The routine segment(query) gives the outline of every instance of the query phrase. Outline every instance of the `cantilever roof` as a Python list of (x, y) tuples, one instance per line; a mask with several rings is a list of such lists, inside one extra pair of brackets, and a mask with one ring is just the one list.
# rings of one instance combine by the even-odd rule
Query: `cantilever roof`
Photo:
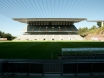
[(88, 20), (85, 18), (13, 18), (13, 20), (24, 23), (27, 23), (33, 21), (66, 21), (75, 22), (79, 22), (84, 20)]
[(104, 20), (89, 20), (86, 22), (104, 22)]

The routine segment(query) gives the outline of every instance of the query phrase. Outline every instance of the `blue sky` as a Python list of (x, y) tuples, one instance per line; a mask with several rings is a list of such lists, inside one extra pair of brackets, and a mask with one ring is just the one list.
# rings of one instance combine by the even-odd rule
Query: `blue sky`
[[(21, 30), (27, 25), (13, 20), (11, 19), (14, 18), (87, 18), (89, 20), (104, 20), (104, 0), (0, 0), (0, 30), (6, 32), (6, 33), (10, 33), (15, 36), (18, 36), (22, 34)], [(75, 24), (77, 28), (82, 27), (91, 27), (92, 25), (96, 25), (96, 23), (94, 22), (90, 22), (82, 21), (84, 22), (77, 23)]]

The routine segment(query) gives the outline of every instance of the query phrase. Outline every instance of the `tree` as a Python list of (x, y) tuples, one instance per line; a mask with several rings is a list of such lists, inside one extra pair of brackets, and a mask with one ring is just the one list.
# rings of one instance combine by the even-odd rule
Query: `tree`
[(100, 28), (101, 26), (101, 22), (97, 22), (97, 24)]
[(7, 40), (11, 40), (15, 38), (14, 36), (13, 36), (9, 33), (7, 33), (0, 31), (0, 38), (7, 38)]
[(78, 34), (84, 37), (87, 35), (88, 35), (88, 33), (89, 29), (86, 27), (82, 28), (77, 29), (79, 30)]
[(97, 29), (97, 28), (94, 24), (90, 29), (92, 30)]

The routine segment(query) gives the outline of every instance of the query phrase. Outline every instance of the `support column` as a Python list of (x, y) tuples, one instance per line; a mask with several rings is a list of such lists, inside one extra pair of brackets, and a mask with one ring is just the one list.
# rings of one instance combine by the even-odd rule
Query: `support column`
[(101, 27), (103, 27), (104, 26), (104, 22), (101, 22)]

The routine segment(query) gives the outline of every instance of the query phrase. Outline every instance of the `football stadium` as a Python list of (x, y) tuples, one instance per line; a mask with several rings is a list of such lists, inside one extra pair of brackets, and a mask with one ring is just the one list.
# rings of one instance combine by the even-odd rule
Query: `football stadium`
[(1, 60), (0, 63), (1, 71), (0, 69), (1, 75), (1, 77), (8, 77), (8, 74), (11, 75), (10, 77), (14, 77), (13, 75), (15, 75), (17, 77), (23, 75), (23, 74), (32, 76), (32, 74), (38, 75), (42, 75), (43, 76), (47, 74), (59, 74), (64, 77), (63, 75), (69, 74), (75, 74), (75, 76), (80, 73), (81, 74), (86, 74), (86, 73), (91, 75), (95, 73), (100, 73), (100, 76), (104, 71), (104, 66), (103, 68), (104, 62), (104, 42), (102, 41), (88, 41), (84, 40), (84, 38), (79, 35), (78, 34), (78, 30), (74, 25), (74, 23), (77, 23), (81, 21), (86, 20), (86, 18), (13, 18), (13, 20), (24, 23), (27, 23), (27, 27), (26, 27), (22, 30), (23, 32), (24, 33), (15, 39), (16, 40), (10, 41), (1, 41), (0, 44), (0, 56)]
[[(103, 33), (100, 28), (104, 28), (104, 22), (102, 14), (103, 12), (100, 15), (100, 10), (101, 8), (102, 10), (104, 1), (92, 0), (91, 1), (83, 0), (75, 1), (77, 0), (14, 0), (1, 0), (0, 3), (0, 16), (5, 20), (0, 20), (1, 21), (5, 21), (4, 24), (1, 24), (1, 31), (4, 25), (5, 29), (8, 30), (14, 34), (18, 29), (23, 28), (19, 26), (25, 25), (25, 26), (21, 32), (23, 33), (12, 40), (7, 40), (9, 39), (4, 36), (4, 37), (1, 36), (1, 32), (0, 35), (0, 78), (35, 78), (33, 77), (40, 78), (49, 78), (47, 77), (54, 78), (84, 78), (82, 77), (89, 78), (103, 78), (104, 76), (104, 42)], [(78, 22), (79, 24), (80, 22), (79, 27), (81, 27), (81, 23), (85, 23), (86, 22), (95, 22), (97, 23), (99, 27), (97, 27), (101, 33), (100, 36), (94, 33), (90, 35), (92, 36), (94, 34), (93, 39), (88, 40), (83, 37), (81, 36), (83, 35), (78, 34), (79, 30), (77, 26)], [(103, 19), (99, 20), (91, 20), (94, 19), (101, 18)], [(10, 22), (7, 18), (7, 21), (4, 17), (11, 19)], [(96, 31), (92, 31), (97, 33), (97, 29), (96, 28)], [(84, 26), (89, 26), (86, 24), (84, 24)], [(5, 27), (6, 24), (8, 24), (7, 27)], [(90, 17), (94, 17), (92, 18), (90, 19)], [(13, 22), (11, 22), (12, 19)], [(8, 26), (11, 25), (11, 27)], [(89, 30), (91, 30), (90, 27)], [(98, 4), (103, 4), (101, 5)], [(93, 15), (95, 14), (96, 16)]]

